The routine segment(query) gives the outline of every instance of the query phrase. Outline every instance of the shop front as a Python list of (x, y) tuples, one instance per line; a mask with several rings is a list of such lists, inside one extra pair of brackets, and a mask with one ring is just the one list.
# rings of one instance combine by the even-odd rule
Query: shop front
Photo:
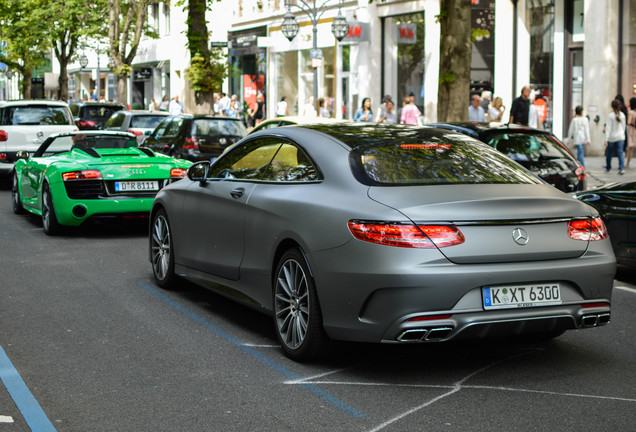
[(267, 94), (266, 88), (267, 66), (267, 48), (258, 45), (259, 38), (267, 36), (267, 27), (258, 27), (249, 29), (231, 32), (228, 34), (229, 60), (231, 70), (229, 78), (229, 95), (236, 94), (243, 103), (251, 107), (255, 106), (257, 95), (262, 93), (266, 102), (266, 112), (270, 110), (273, 101)]

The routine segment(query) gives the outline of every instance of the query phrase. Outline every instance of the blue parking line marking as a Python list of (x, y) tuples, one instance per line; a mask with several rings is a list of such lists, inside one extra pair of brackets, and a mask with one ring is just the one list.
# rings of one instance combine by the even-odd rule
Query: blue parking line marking
[[(143, 281), (137, 283), (143, 288), (160, 299), (216, 334), (282, 375), (291, 380), (303, 380), (301, 377), (255, 349), (244, 344), (240, 340), (186, 308), (182, 305)], [(367, 416), (318, 386), (311, 383), (302, 383), (301, 386), (326, 402), (355, 418), (363, 418)]]
[(46, 415), (37, 401), (28, 388), (1, 346), (0, 347), (0, 378), (31, 430), (41, 432), (55, 432), (56, 430)]

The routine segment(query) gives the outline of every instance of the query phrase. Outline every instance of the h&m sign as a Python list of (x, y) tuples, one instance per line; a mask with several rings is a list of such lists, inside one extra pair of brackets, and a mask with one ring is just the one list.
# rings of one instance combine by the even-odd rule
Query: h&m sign
[(341, 43), (345, 44), (349, 44), (363, 42), (370, 42), (370, 27), (369, 23), (355, 22), (349, 22), (349, 30), (347, 35), (343, 39)]
[(404, 23), (397, 26), (398, 36), (398, 44), (415, 44), (417, 39), (417, 24), (413, 23)]

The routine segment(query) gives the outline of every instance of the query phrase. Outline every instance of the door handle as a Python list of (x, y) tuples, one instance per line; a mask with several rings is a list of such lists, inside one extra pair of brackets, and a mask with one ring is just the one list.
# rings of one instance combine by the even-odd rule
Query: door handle
[(230, 193), (233, 198), (237, 199), (241, 197), (244, 194), (245, 190), (245, 189), (241, 187), (242, 188), (237, 188), (231, 191)]

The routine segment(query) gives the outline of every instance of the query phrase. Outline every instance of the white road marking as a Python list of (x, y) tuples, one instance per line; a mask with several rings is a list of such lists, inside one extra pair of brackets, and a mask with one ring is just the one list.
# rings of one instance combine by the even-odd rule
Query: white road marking
[(0, 423), (13, 423), (14, 421), (12, 417), (10, 416), (8, 416), (0, 415)]
[(618, 289), (629, 292), (634, 293), (636, 294), (636, 289), (625, 286), (615, 286), (615, 289)]
[(261, 344), (257, 344), (243, 343), (242, 346), (250, 347), (255, 348), (275, 348), (279, 347), (279, 345)]

